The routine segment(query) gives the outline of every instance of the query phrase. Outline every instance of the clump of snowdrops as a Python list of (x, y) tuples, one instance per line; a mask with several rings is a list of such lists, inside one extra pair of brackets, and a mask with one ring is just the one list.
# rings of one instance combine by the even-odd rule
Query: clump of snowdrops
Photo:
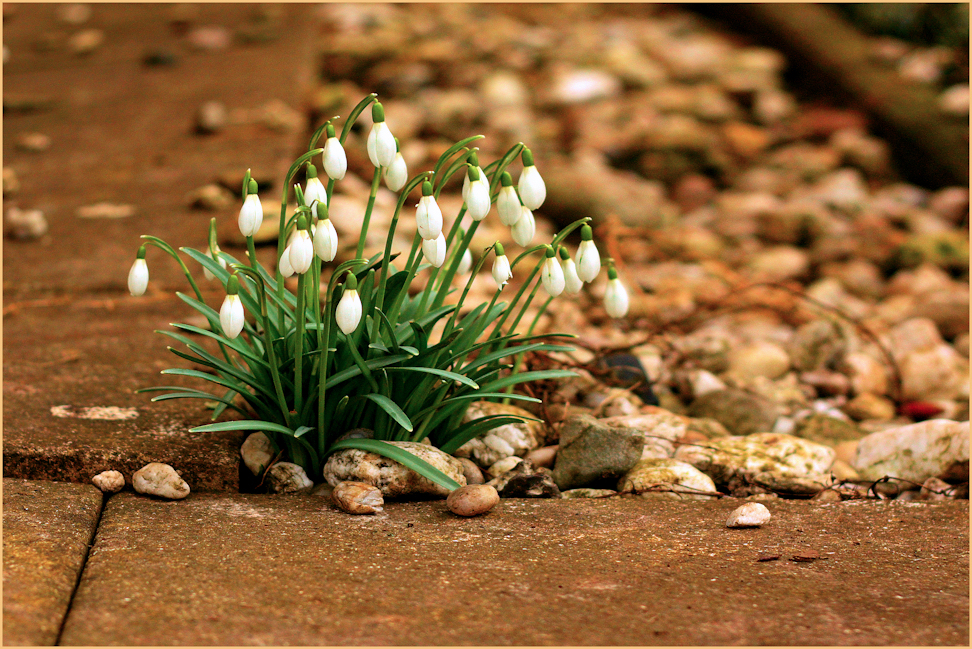
[[(249, 170), (244, 177), (239, 227), (247, 242), (247, 259), (239, 260), (219, 249), (212, 220), (207, 249), (179, 249), (202, 267), (205, 278), (222, 284), (226, 295), (218, 311), (206, 303), (195, 279), (177, 252), (158, 237), (143, 236), (147, 243), (168, 252), (181, 266), (195, 295), (176, 294), (206, 318), (209, 328), (175, 323), (177, 331), (159, 331), (188, 348), (170, 350), (178, 356), (211, 370), (173, 368), (162, 373), (192, 377), (212, 383), (214, 392), (176, 386), (157, 386), (143, 391), (166, 391), (152, 400), (196, 398), (215, 403), (213, 421), (229, 408), (244, 418), (196, 427), (193, 432), (240, 430), (265, 432), (280, 458), (301, 465), (311, 477), (319, 478), (328, 455), (339, 449), (355, 447), (394, 459), (450, 490), (459, 485), (426, 462), (388, 441), (429, 441), (447, 454), (495, 426), (522, 420), (513, 415), (494, 415), (463, 423), (464, 412), (473, 400), (539, 400), (511, 391), (517, 383), (570, 376), (569, 370), (519, 371), (519, 359), (529, 351), (568, 351), (569, 347), (549, 341), (568, 334), (532, 335), (533, 327), (551, 300), (564, 292), (577, 293), (601, 271), (601, 261), (586, 218), (561, 230), (549, 243), (534, 244), (535, 226), (532, 212), (543, 204), (547, 192), (530, 150), (518, 143), (499, 159), (481, 168), (472, 136), (445, 150), (433, 169), (408, 178), (407, 167), (374, 94), (357, 104), (338, 136), (333, 119), (314, 132), (307, 151), (291, 165), (283, 185), (275, 270), (270, 271), (257, 262), (254, 239), (265, 213)], [(358, 115), (371, 106), (373, 123), (366, 146), (375, 171), (354, 258), (337, 264), (325, 281), (324, 264), (335, 262), (339, 240), (327, 213), (334, 186), (346, 174), (347, 162), (343, 145)], [(382, 252), (366, 260), (362, 253), (380, 181), (399, 195)], [(513, 239), (525, 249), (511, 261), (500, 242), (490, 245), (475, 262), (469, 248), (474, 232), (495, 204), (500, 221), (511, 228)], [(418, 232), (406, 257), (391, 248), (407, 197), (417, 189), (422, 193), (414, 212)], [(447, 229), (436, 199), (455, 174), (461, 174), (464, 204)], [(489, 260), (496, 289), (490, 302), (463, 308), (474, 277)], [(610, 264), (605, 306), (612, 318), (627, 312), (627, 294)], [(132, 295), (144, 294), (149, 277), (143, 244), (128, 277)], [(525, 336), (513, 334), (542, 286), (547, 295)], [(579, 227), (582, 241), (573, 260), (562, 242)], [(374, 439), (338, 439), (355, 427), (374, 430)], [(500, 299), (515, 273), (526, 277), (509, 301)], [(519, 158), (523, 165), (515, 188), (509, 168)], [(307, 184), (290, 186), (301, 167), (306, 167)], [(320, 155), (327, 185), (320, 180), (314, 161)], [(285, 287), (285, 279), (297, 275), (296, 293)], [(211, 339), (210, 351), (187, 333)], [(296, 199), (296, 210), (287, 209), (291, 188)], [(453, 291), (460, 291), (456, 304), (444, 303)], [(418, 279), (423, 287), (410, 295), (409, 287)], [(467, 214), (471, 222), (465, 230), (459, 224)]]

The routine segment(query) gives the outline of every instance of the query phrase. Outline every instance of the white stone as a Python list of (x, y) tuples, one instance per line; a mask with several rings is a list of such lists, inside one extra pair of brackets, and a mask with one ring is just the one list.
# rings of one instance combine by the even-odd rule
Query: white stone
[(969, 84), (964, 83), (955, 85), (950, 87), (941, 94), (939, 98), (939, 105), (942, 111), (950, 115), (965, 117), (969, 116), (970, 96)]
[[(332, 454), (325, 465), (323, 472), (324, 479), (332, 486), (344, 481), (359, 481), (378, 487), (385, 497), (396, 497), (414, 494), (427, 494), (447, 496), (451, 491), (436, 484), (401, 464), (378, 454), (356, 449), (342, 449)], [(462, 464), (455, 458), (434, 447), (414, 442), (388, 442), (426, 461), (462, 486), (466, 484)]]
[[(458, 457), (465, 457), (471, 459), (481, 468), (487, 468), (504, 458), (513, 456), (522, 457), (530, 451), (540, 447), (543, 439), (543, 424), (534, 420), (497, 426), (484, 434), (463, 444), (454, 454)], [(472, 403), (467, 410), (462, 423), (483, 417), (499, 414), (505, 414), (533, 418), (532, 414), (515, 406), (480, 401)]]
[(943, 343), (930, 348), (912, 351), (898, 362), (902, 384), (902, 398), (906, 400), (948, 400), (968, 396), (969, 391), (968, 364), (950, 345)]
[(734, 510), (727, 519), (726, 527), (731, 528), (759, 527), (769, 522), (771, 518), (771, 514), (767, 508), (762, 504), (757, 502), (748, 502)]
[(554, 82), (553, 91), (553, 96), (558, 103), (565, 104), (576, 104), (618, 95), (621, 91), (621, 83), (617, 78), (603, 71), (592, 69), (588, 70), (575, 70), (561, 74)]
[(288, 462), (276, 462), (267, 473), (267, 482), (271, 492), (280, 494), (308, 492), (313, 488), (314, 484), (308, 477), (304, 469), (296, 464)]
[(132, 480), (133, 487), (137, 492), (169, 499), (182, 499), (189, 495), (190, 487), (179, 475), (174, 468), (167, 464), (152, 462), (134, 473)]
[(123, 474), (115, 470), (109, 470), (98, 474), (92, 478), (92, 483), (104, 493), (116, 493), (125, 487), (125, 480)]
[(877, 395), (885, 395), (888, 391), (888, 371), (882, 363), (868, 354), (857, 352), (853, 352), (846, 355), (843, 360), (843, 371), (850, 379), (852, 392), (857, 395), (867, 393)]
[(774, 343), (767, 341), (757, 341), (747, 345), (732, 349), (729, 353), (729, 372), (736, 376), (750, 379), (761, 376), (771, 379), (775, 379), (785, 374), (790, 367), (790, 358), (785, 349)]
[(727, 387), (723, 381), (707, 370), (695, 370), (690, 373), (690, 379), (693, 396), (698, 397), (708, 393), (726, 389)]
[(886, 475), (919, 483), (931, 477), (952, 476), (956, 479), (968, 479), (969, 463), (969, 421), (959, 422), (941, 419), (936, 419), (872, 433), (859, 441), (856, 455), (852, 464), (864, 480), (877, 480)]
[(249, 435), (242, 445), (240, 453), (244, 463), (251, 473), (259, 478), (270, 464), (275, 454), (269, 439), (263, 432), (256, 432)]
[(755, 433), (747, 436), (734, 436), (710, 439), (705, 446), (682, 445), (675, 453), (675, 459), (687, 462), (709, 475), (717, 483), (727, 483), (734, 475), (773, 472), (786, 476), (801, 477), (826, 473), (835, 459), (834, 449), (786, 434), (770, 433)]
[(716, 490), (716, 486), (710, 478), (690, 464), (669, 458), (661, 459), (642, 459), (619, 480), (618, 490), (623, 492), (650, 493), (673, 499), (708, 500)]
[(515, 456), (510, 456), (499, 460), (488, 468), (487, 471), (492, 477), (497, 477), (511, 470), (519, 464), (522, 460), (522, 458)]

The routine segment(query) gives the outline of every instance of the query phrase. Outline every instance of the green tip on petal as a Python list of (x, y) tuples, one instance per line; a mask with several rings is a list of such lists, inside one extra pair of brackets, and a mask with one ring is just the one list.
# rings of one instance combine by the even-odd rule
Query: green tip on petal
[(248, 189), (247, 194), (258, 194), (258, 185), (255, 180), (251, 178), (248, 184)]
[(608, 276), (609, 280), (613, 280), (618, 278), (618, 275), (616, 270), (613, 265), (612, 265), (608, 267)]
[(474, 149), (468, 157), (467, 160), (468, 163), (476, 167), (480, 166), (479, 165), (478, 154)]
[(326, 204), (322, 201), (318, 201), (316, 207), (317, 215), (320, 220), (324, 220), (328, 218), (328, 208)]
[(473, 166), (472, 164), (467, 164), (467, 173), (470, 181), (472, 182), (476, 181), (480, 179), (480, 175), (477, 166)]
[(306, 175), (308, 179), (317, 177), (317, 170), (314, 164), (308, 164), (307, 167)]
[(375, 102), (372, 106), (372, 118), (374, 123), (379, 123), (385, 121), (385, 117), (383, 107), (380, 102)]
[(496, 242), (494, 249), (497, 256), (503, 256), (505, 255), (505, 251), (503, 246), (500, 242)]
[(137, 253), (137, 259), (145, 259), (146, 255), (146, 245), (141, 245), (138, 250)]
[(505, 170), (501, 176), (501, 186), (506, 187), (512, 186), (512, 176), (507, 172)]
[(567, 250), (564, 246), (559, 246), (558, 249), (559, 255), (562, 260), (569, 260), (570, 258), (569, 254)]
[(226, 287), (226, 291), (228, 295), (234, 295), (238, 294), (239, 290), (239, 280), (236, 274), (232, 274), (228, 279)]
[(353, 272), (349, 272), (345, 284), (345, 290), (357, 290), (357, 281), (356, 277)]
[(297, 230), (308, 230), (308, 220), (306, 216), (302, 212), (297, 219)]
[(394, 139), (396, 146), (396, 151), (399, 152), (400, 152), (400, 145), (399, 140), (396, 136)]
[(593, 238), (592, 228), (588, 225), (584, 225), (581, 229), (581, 237), (583, 241), (591, 241)]
[(335, 128), (333, 124), (327, 123), (325, 127), (325, 132), (328, 139), (335, 137)]
[(422, 196), (431, 196), (433, 192), (432, 185), (429, 181), (424, 181), (422, 184)]
[(545, 248), (545, 254), (546, 258), (554, 258), (556, 253), (551, 245), (546, 245)]
[(534, 159), (532, 153), (529, 148), (524, 148), (521, 157), (524, 167), (534, 166)]

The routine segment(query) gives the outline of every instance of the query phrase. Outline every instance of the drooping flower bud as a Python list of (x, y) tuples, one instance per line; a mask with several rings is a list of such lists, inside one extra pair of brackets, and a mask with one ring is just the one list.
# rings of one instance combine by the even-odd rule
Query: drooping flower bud
[(374, 123), (367, 140), (367, 148), (370, 160), (375, 167), (390, 167), (394, 161), (397, 150), (394, 137), (385, 122), (383, 106), (377, 102), (372, 105), (372, 117)]
[[(407, 166), (399, 149), (396, 153), (393, 163), (390, 166), (383, 169), (383, 174), (387, 187), (392, 191), (398, 192), (406, 184), (408, 176)], [(398, 144), (398, 139), (395, 137), (396, 149)]]
[(482, 181), (483, 176), (476, 166), (467, 165), (467, 173), (466, 178), (469, 182), (468, 190), (464, 194), (464, 200), (467, 208), (467, 212), (474, 221), (480, 221), (488, 214), (491, 204), (488, 188)]
[(326, 138), (323, 154), (322, 153), (324, 170), (328, 177), (335, 180), (341, 180), (345, 176), (347, 169), (347, 162), (346, 153), (340, 141), (335, 135), (335, 130), (333, 125), (329, 123), (326, 127)]
[(595, 279), (600, 270), (601, 266), (599, 253), (593, 241), (592, 234), (592, 230), (589, 225), (584, 225), (581, 229), (581, 233), (582, 241), (578, 248), (577, 255), (577, 272), (580, 279), (585, 282), (590, 282)]
[(357, 281), (355, 275), (349, 272), (344, 288), (344, 292), (338, 305), (335, 312), (335, 319), (341, 331), (347, 335), (353, 333), (357, 328), (362, 316), (362, 305), (360, 297), (357, 291)]
[[(488, 177), (479, 165), (478, 156), (475, 150), (472, 151), (467, 159), (467, 163), (476, 168), (479, 173), (482, 182), (486, 189), (487, 196), (490, 196), (490, 186)], [(462, 192), (463, 201), (466, 201), (470, 183), (470, 178), (467, 173), (464, 177)]]
[(312, 163), (307, 166), (307, 181), (306, 188), (303, 193), (304, 199), (304, 204), (313, 209), (316, 202), (327, 204), (327, 196), (325, 187), (318, 177), (317, 170)]
[(444, 233), (440, 232), (438, 237), (434, 239), (423, 240), (422, 245), (423, 254), (434, 267), (439, 268), (443, 265), (446, 257), (446, 242)]
[(501, 188), (498, 194), (496, 202), (499, 216), (501, 223), (509, 227), (515, 224), (522, 214), (521, 209), (521, 204), (516, 192), (512, 185), (512, 179), (508, 172), (504, 171), (501, 177)]
[(244, 326), (245, 318), (243, 306), (238, 294), (239, 288), (239, 279), (234, 273), (227, 282), (227, 294), (221, 307), (220, 312), (220, 324), (223, 331), (226, 336), (231, 339), (238, 337)]
[(128, 288), (132, 296), (141, 296), (146, 292), (149, 279), (149, 272), (145, 258), (146, 254), (146, 248), (143, 244), (138, 250), (137, 257), (130, 270), (128, 277)]
[(239, 214), (238, 224), (241, 232), (245, 238), (254, 236), (262, 224), (263, 220), (263, 210), (261, 202), (257, 194), (258, 187), (256, 181), (251, 178), (248, 185), (248, 193)]
[(495, 258), (492, 269), (492, 276), (497, 284), (501, 289), (512, 277), (512, 273), (510, 263), (506, 256), (503, 245), (498, 241), (494, 247)]
[(535, 220), (531, 211), (525, 205), (521, 205), (521, 216), (512, 227), (511, 232), (514, 241), (521, 246), (526, 247), (532, 240), (535, 235), (536, 229)]
[(557, 260), (556, 255), (552, 246), (548, 245), (545, 252), (546, 257), (541, 268), (541, 282), (546, 292), (552, 297), (557, 297), (564, 291), (565, 285), (565, 278), (561, 266)]
[(432, 194), (432, 184), (428, 181), (424, 181), (422, 185), (422, 197), (417, 205), (416, 214), (416, 222), (419, 235), (424, 240), (434, 239), (438, 237), (441, 232), (443, 225), (443, 219), (441, 211)]
[(522, 160), (524, 167), (519, 179), (518, 185), (519, 193), (524, 205), (533, 210), (538, 209), (544, 201), (546, 196), (546, 189), (545, 184), (534, 164), (532, 153), (529, 149), (524, 148), (522, 154)]
[(328, 211), (326, 206), (318, 203), (317, 213), (319, 218), (313, 239), (314, 252), (325, 262), (330, 262), (335, 258), (338, 244), (338, 238), (336, 230), (328, 217)]
[(618, 278), (617, 273), (613, 266), (609, 266), (608, 273), (609, 280), (604, 295), (604, 306), (609, 316), (613, 318), (621, 318), (627, 314), (629, 306), (629, 299), (628, 294), (624, 286)]
[(578, 276), (575, 263), (570, 257), (565, 247), (559, 246), (559, 257), (565, 280), (565, 291), (570, 294), (577, 294), (582, 290), (583, 282)]
[(305, 274), (310, 267), (314, 256), (314, 247), (308, 231), (308, 224), (306, 216), (302, 214), (298, 217), (297, 224), (297, 229), (294, 237), (289, 246), (289, 256), (290, 264), (296, 274)]

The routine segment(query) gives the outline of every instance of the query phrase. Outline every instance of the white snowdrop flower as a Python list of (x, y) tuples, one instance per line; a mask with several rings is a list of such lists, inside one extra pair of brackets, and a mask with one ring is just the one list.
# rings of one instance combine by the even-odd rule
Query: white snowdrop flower
[(327, 196), (325, 187), (318, 177), (316, 167), (310, 163), (307, 167), (307, 180), (306, 189), (303, 191), (305, 204), (313, 210), (316, 201), (327, 205)]
[[(479, 166), (478, 157), (474, 150), (467, 159), (467, 163), (476, 168), (479, 174), (480, 179), (485, 187), (487, 196), (490, 194), (490, 187), (489, 180), (483, 169)], [(462, 197), (465, 202), (468, 198), (467, 195), (471, 181), (468, 172), (464, 177), (462, 192)]]
[(239, 216), (238, 223), (240, 230), (244, 237), (250, 237), (254, 236), (262, 224), (263, 220), (263, 210), (261, 202), (257, 194), (257, 184), (255, 180), (251, 179), (248, 186), (248, 194), (240, 211)]
[(484, 177), (479, 170), (471, 165), (467, 165), (467, 172), (466, 179), (470, 181), (468, 189), (464, 194), (464, 200), (467, 208), (467, 212), (474, 221), (480, 221), (487, 215), (490, 210), (491, 203), (489, 193), (488, 186), (484, 184), (482, 178)]
[(345, 176), (347, 169), (347, 160), (346, 153), (340, 141), (335, 135), (335, 130), (333, 124), (327, 124), (326, 129), (326, 139), (322, 156), (324, 170), (328, 177), (335, 180), (341, 180)]
[(290, 253), (291, 249), (289, 245), (284, 250), (278, 262), (278, 269), (284, 278), (288, 278), (294, 275), (295, 271), (290, 260)]
[(317, 212), (319, 218), (313, 239), (314, 252), (325, 262), (330, 262), (335, 258), (338, 245), (338, 238), (336, 230), (328, 217), (328, 212), (326, 206), (318, 204)]
[(545, 253), (546, 257), (541, 268), (541, 282), (546, 292), (552, 297), (557, 297), (564, 291), (565, 285), (565, 279), (562, 268), (552, 247), (548, 245)]
[(459, 275), (463, 275), (467, 273), (472, 269), (473, 259), (470, 249), (466, 248), (457, 267), (457, 272)]
[(502, 224), (509, 227), (515, 224), (522, 214), (520, 201), (515, 190), (512, 185), (512, 179), (508, 172), (503, 172), (501, 179), (501, 188), (498, 194), (496, 203), (500, 220)]
[(245, 318), (243, 306), (238, 294), (239, 288), (239, 280), (235, 274), (229, 278), (227, 285), (227, 294), (221, 307), (220, 312), (220, 324), (224, 333), (228, 338), (233, 339), (239, 336), (244, 326)]
[(502, 244), (497, 242), (494, 247), (495, 258), (492, 269), (492, 275), (497, 285), (501, 288), (513, 277), (512, 273), (510, 263), (505, 254), (504, 248)]
[(128, 277), (128, 288), (132, 296), (142, 296), (146, 292), (149, 279), (149, 272), (145, 258), (146, 254), (146, 247), (142, 244), (137, 253), (137, 257), (130, 270)]
[(396, 192), (403, 188), (407, 181), (408, 177), (408, 172), (406, 163), (401, 153), (396, 151), (395, 158), (391, 166), (384, 168), (382, 173), (387, 187), (392, 191)]
[(394, 161), (397, 151), (395, 140), (384, 119), (384, 113), (382, 105), (376, 102), (372, 107), (373, 126), (369, 134), (367, 142), (367, 148), (370, 160), (375, 167), (390, 167)]
[(443, 265), (446, 257), (446, 242), (444, 233), (440, 232), (439, 236), (434, 239), (423, 240), (422, 245), (423, 254), (434, 267), (439, 268)]
[(536, 232), (535, 220), (531, 211), (524, 205), (521, 208), (521, 216), (512, 227), (511, 232), (513, 238), (516, 243), (521, 246), (526, 247), (534, 237)]
[(616, 271), (613, 267), (609, 267), (608, 272), (609, 281), (605, 290), (604, 299), (604, 306), (609, 316), (613, 318), (621, 318), (627, 314), (629, 306), (629, 299), (628, 294), (624, 286), (617, 277)]
[(583, 281), (579, 278), (574, 261), (570, 258), (566, 248), (560, 245), (559, 250), (560, 261), (565, 280), (565, 291), (570, 294), (578, 294), (582, 289), (583, 285)]
[(441, 211), (432, 194), (432, 184), (428, 181), (424, 181), (422, 185), (422, 197), (417, 205), (416, 214), (416, 222), (419, 235), (424, 240), (434, 239), (438, 237), (441, 232), (443, 225), (443, 219)]
[(585, 282), (590, 282), (594, 280), (599, 272), (601, 266), (599, 253), (592, 239), (592, 230), (589, 225), (584, 225), (581, 230), (582, 241), (578, 248), (577, 255), (577, 274), (580, 279)]
[[(207, 248), (205, 255), (213, 259), (224, 269), (227, 269), (227, 263), (219, 254), (221, 251), (218, 246), (215, 246), (211, 249)], [(211, 282), (216, 276), (207, 268), (203, 266), (204, 277)]]
[(298, 218), (298, 223), (294, 238), (289, 246), (289, 258), (291, 267), (296, 274), (305, 274), (309, 269), (315, 253), (314, 246), (308, 231), (307, 219), (302, 213)]
[(357, 280), (353, 273), (349, 273), (345, 285), (344, 293), (336, 309), (335, 316), (336, 322), (343, 333), (349, 335), (356, 330), (360, 321), (362, 314), (362, 304), (357, 289)]
[(534, 164), (532, 153), (529, 149), (524, 148), (522, 155), (522, 160), (524, 167), (519, 179), (518, 185), (519, 195), (523, 202), (529, 209), (534, 210), (538, 209), (544, 201), (546, 196), (546, 189), (545, 184)]

